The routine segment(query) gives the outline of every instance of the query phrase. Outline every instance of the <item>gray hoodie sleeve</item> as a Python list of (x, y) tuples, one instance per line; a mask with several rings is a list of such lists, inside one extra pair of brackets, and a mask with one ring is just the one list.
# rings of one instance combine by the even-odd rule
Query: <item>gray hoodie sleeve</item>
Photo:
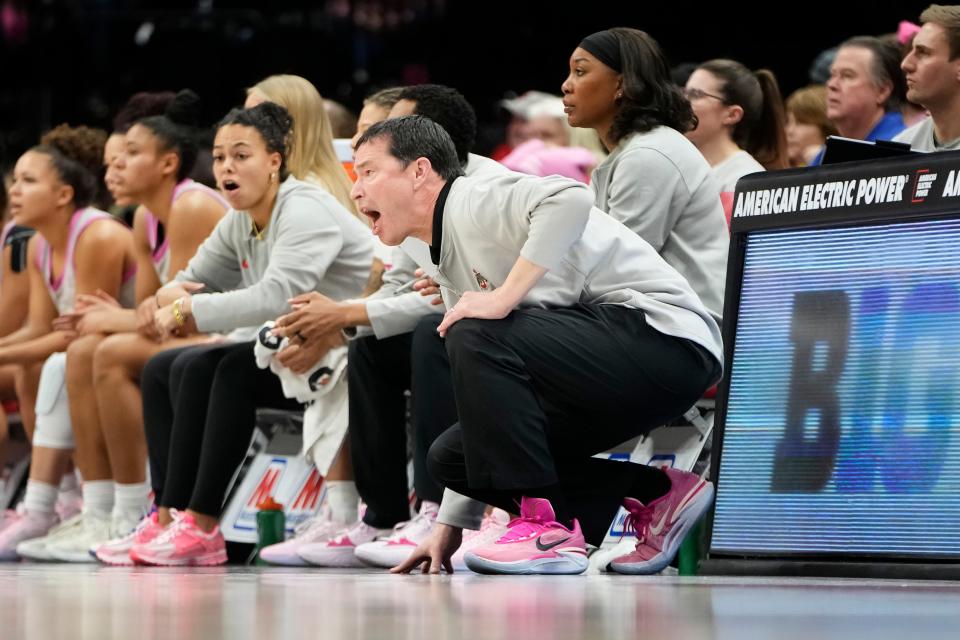
[(217, 224), (211, 233), (200, 246), (185, 268), (174, 277), (174, 281), (179, 282), (190, 281), (205, 284), (205, 293), (216, 293), (233, 290), (241, 284), (241, 273), (238, 256), (231, 238), (235, 235), (237, 225), (242, 226), (247, 219), (244, 215), (231, 209)]
[(245, 288), (222, 293), (198, 294), (193, 297), (192, 310), (198, 329), (202, 332), (228, 331), (238, 327), (254, 326), (275, 318), (289, 310), (288, 298), (317, 289), (331, 263), (337, 258), (343, 243), (342, 229), (332, 214), (314, 198), (293, 193), (284, 204), (282, 212), (274, 218), (273, 243), (270, 248), (269, 261), (259, 281)]
[(593, 195), (584, 185), (568, 179), (552, 176), (547, 178), (533, 178), (516, 183), (513, 198), (521, 198), (520, 206), (506, 206), (504, 211), (520, 211), (525, 216), (523, 222), (529, 225), (527, 238), (520, 252), (525, 259), (549, 270), (557, 267), (575, 241), (581, 237), (586, 226), (593, 204)]
[(464, 496), (449, 489), (445, 488), (437, 519), (440, 523), (463, 529), (479, 530), (481, 525), (486, 505), (483, 503)]
[(442, 312), (444, 307), (431, 304), (432, 297), (423, 296), (417, 291), (410, 291), (397, 295), (396, 291), (414, 279), (417, 265), (402, 249), (395, 249), (393, 267), (384, 275), (383, 286), (366, 300), (366, 308), (373, 332), (379, 340), (412, 331), (421, 317), (428, 314)]

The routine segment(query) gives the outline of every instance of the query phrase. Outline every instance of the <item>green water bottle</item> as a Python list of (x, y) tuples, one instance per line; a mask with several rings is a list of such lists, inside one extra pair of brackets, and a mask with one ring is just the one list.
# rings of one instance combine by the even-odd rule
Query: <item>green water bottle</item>
[(256, 563), (258, 565), (268, 565), (268, 563), (260, 558), (260, 550), (273, 544), (285, 541), (285, 516), (282, 505), (269, 496), (258, 505), (258, 512), (256, 516), (256, 524), (258, 537)]
[(682, 576), (692, 576), (697, 574), (700, 559), (702, 555), (703, 545), (703, 521), (701, 520), (690, 530), (681, 544), (678, 556), (678, 573)]

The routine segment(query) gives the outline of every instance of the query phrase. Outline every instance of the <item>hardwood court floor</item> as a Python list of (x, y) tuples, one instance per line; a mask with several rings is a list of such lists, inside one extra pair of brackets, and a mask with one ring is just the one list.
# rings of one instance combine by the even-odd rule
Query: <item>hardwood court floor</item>
[(411, 576), (399, 577), (372, 571), (342, 572), (312, 570), (231, 568), (190, 570), (23, 564), (0, 565), (0, 639), (151, 640), (155, 638), (209, 638), (438, 639), (507, 638), (519, 640), (598, 638), (658, 640), (775, 638), (779, 640), (836, 638), (903, 639), (960, 638), (960, 583), (890, 581), (594, 576), (562, 577)]

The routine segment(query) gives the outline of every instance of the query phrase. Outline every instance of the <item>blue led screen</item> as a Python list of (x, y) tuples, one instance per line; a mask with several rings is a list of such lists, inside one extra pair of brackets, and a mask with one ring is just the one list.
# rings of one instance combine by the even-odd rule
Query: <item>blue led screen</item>
[(718, 481), (711, 551), (776, 555), (785, 553), (960, 557), (960, 367), (960, 220), (940, 220), (837, 229), (764, 231), (748, 235)]

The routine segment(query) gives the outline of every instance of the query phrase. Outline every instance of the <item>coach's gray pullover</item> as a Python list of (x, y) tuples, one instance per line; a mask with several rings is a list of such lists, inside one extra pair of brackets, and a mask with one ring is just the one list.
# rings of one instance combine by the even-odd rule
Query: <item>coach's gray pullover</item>
[(317, 291), (335, 300), (339, 300), (360, 295), (367, 281), (372, 263), (373, 245), (369, 229), (322, 187), (289, 177), (280, 186), (270, 221), (260, 240), (252, 232), (252, 221), (247, 213), (231, 209), (219, 222), (184, 270), (177, 274), (175, 281), (195, 281), (205, 284), (204, 292), (192, 297), (192, 312), (200, 332), (225, 332), (244, 327), (253, 330), (267, 320), (271, 320), (290, 311), (289, 298), (306, 292)]
[(645, 240), (675, 269), (686, 279), (709, 311), (719, 320), (722, 315), (729, 237), (719, 195), (720, 188), (703, 156), (687, 138), (672, 128), (661, 126), (645, 133), (628, 135), (594, 171), (591, 178), (591, 188), (595, 194), (595, 205), (625, 225)]
[[(393, 262), (391, 269), (384, 274), (383, 284), (379, 290), (365, 299), (367, 315), (370, 321), (370, 328), (358, 327), (355, 332), (350, 333), (351, 337), (360, 337), (372, 334), (381, 339), (412, 331), (421, 317), (428, 314), (442, 312), (444, 307), (431, 304), (433, 296), (426, 297), (415, 291), (396, 295), (397, 291), (412, 280), (418, 264), (427, 264), (426, 273), (431, 276), (435, 270), (429, 262), (429, 246), (421, 240), (410, 237), (394, 249), (392, 256)], [(469, 176), (495, 175), (509, 173), (508, 169), (496, 161), (469, 153), (465, 174)]]

